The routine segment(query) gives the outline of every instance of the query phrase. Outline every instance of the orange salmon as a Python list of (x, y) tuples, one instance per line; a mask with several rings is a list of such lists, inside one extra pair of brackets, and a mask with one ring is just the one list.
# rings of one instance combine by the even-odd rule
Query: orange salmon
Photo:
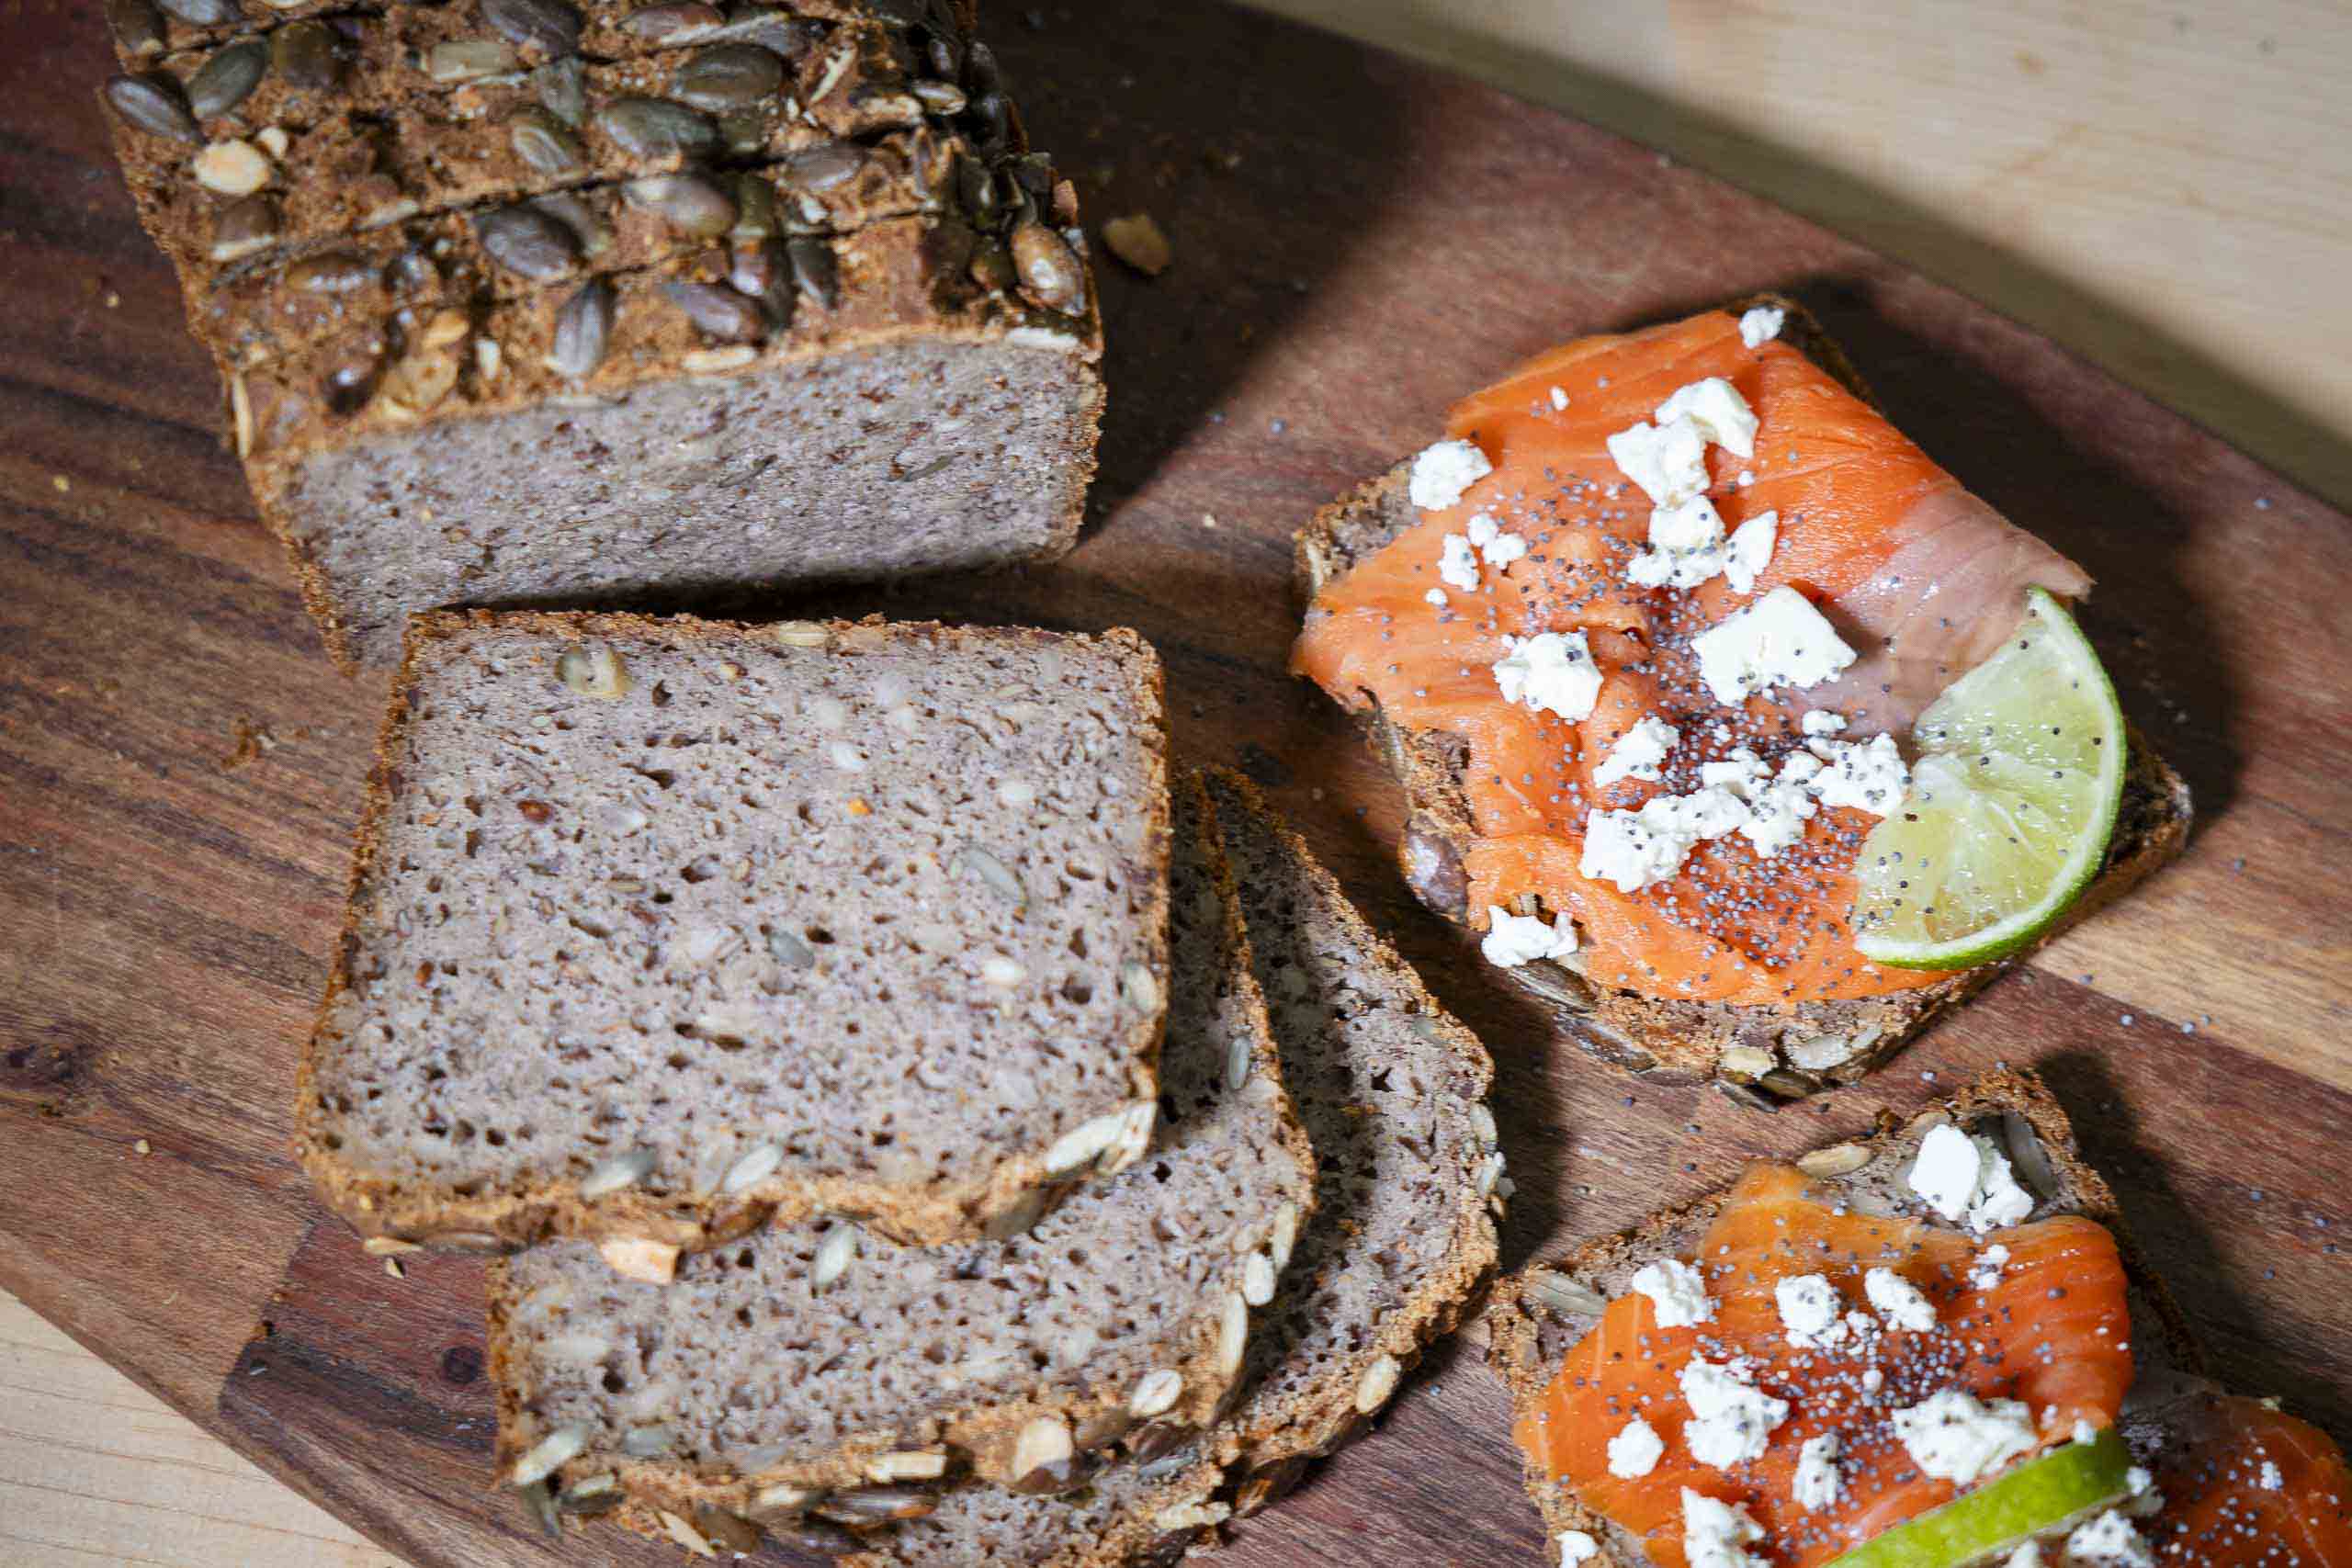
[(2338, 1446), (2319, 1429), (2249, 1398), (2200, 1394), (2165, 1414), (2165, 1439), (2150, 1462), (2165, 1507), (2139, 1529), (2162, 1568), (2352, 1568), (2352, 1474)]

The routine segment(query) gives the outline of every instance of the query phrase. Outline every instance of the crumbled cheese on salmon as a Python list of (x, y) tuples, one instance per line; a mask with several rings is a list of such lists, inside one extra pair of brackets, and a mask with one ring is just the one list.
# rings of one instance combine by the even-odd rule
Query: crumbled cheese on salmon
[(1446, 534), (1442, 539), (1439, 567), (1440, 579), (1448, 585), (1466, 592), (1477, 591), (1480, 581), (1476, 559), (1467, 537), (1458, 534)]
[(2284, 1489), (2283, 1472), (2275, 1461), (2266, 1459), (2262, 1463), (2258, 1475), (2258, 1484), (2262, 1489), (2269, 1491), (2279, 1491)]
[(1665, 1444), (1655, 1429), (1644, 1419), (1636, 1416), (1610, 1439), (1607, 1450), (1609, 1472), (1612, 1476), (1622, 1479), (1638, 1479), (1650, 1473), (1663, 1456)]
[(1563, 411), (1569, 405), (1569, 399), (1564, 389), (1556, 385), (1549, 389), (1549, 399), (1555, 411)]
[(1970, 1287), (1979, 1291), (1988, 1291), (1997, 1286), (2002, 1270), (2011, 1255), (2007, 1247), (1996, 1244), (1983, 1249), (1969, 1277)]
[(1850, 1328), (1842, 1316), (1842, 1298), (1826, 1276), (1818, 1274), (1782, 1278), (1775, 1283), (1775, 1298), (1787, 1342), (1801, 1348), (1825, 1348), (1841, 1343), (1850, 1336)]
[(1690, 850), (1701, 840), (1720, 838), (1739, 829), (1748, 819), (1748, 808), (1724, 789), (1705, 788), (1686, 796), (1657, 796), (1634, 810), (1597, 810), (1588, 814), (1585, 843), (1579, 858), (1579, 872), (1586, 879), (1612, 881), (1622, 891), (1632, 893), (1677, 876)]
[(1947, 1123), (1929, 1130), (1905, 1179), (1912, 1190), (1947, 1221), (1964, 1222), (1978, 1232), (2021, 1223), (2031, 1212), (2034, 1199), (2017, 1181), (2007, 1158), (1986, 1137), (1970, 1135)]
[(1809, 750), (1826, 767), (1812, 784), (1813, 791), (1825, 806), (1858, 809), (1885, 818), (1898, 808), (1910, 785), (1910, 775), (1892, 737), (1883, 733), (1862, 743), (1817, 739), (1808, 741)]
[(1983, 1403), (1963, 1390), (1947, 1389), (1913, 1406), (1894, 1411), (1891, 1422), (1898, 1438), (1923, 1473), (1965, 1487), (2033, 1448), (2037, 1438), (2028, 1407), (2021, 1402), (2001, 1398)]
[(1632, 1277), (1632, 1289), (1652, 1301), (1659, 1327), (1689, 1326), (1713, 1320), (1714, 1305), (1696, 1268), (1677, 1259), (1668, 1259), (1645, 1265)]
[(1808, 687), (1827, 680), (1852, 663), (1857, 656), (1814, 605), (1792, 587), (1779, 586), (1691, 639), (1702, 679), (1717, 700), (1736, 709), (1743, 706), (1750, 695), (1781, 686)]
[(1843, 1484), (1837, 1463), (1840, 1451), (1839, 1437), (1834, 1431), (1808, 1438), (1801, 1448), (1798, 1463), (1792, 1481), (1792, 1499), (1809, 1512), (1834, 1506)]
[(1657, 427), (1644, 422), (1605, 438), (1611, 461), (1658, 506), (1670, 506), (1705, 491), (1709, 483), (1704, 459), (1706, 438), (1696, 421), (1682, 417)]
[(2005, 1562), (2002, 1568), (2044, 1568), (2044, 1559), (2038, 1544), (2030, 1540), (2018, 1546)]
[(1910, 1280), (1891, 1269), (1881, 1268), (1870, 1269), (1865, 1277), (1865, 1293), (1889, 1327), (1918, 1333), (1932, 1332), (1938, 1321), (1934, 1305)]
[(1679, 1383), (1693, 1415), (1683, 1429), (1683, 1438), (1693, 1457), (1701, 1463), (1723, 1470), (1760, 1458), (1770, 1446), (1770, 1433), (1788, 1418), (1789, 1402), (1766, 1394), (1733, 1367), (1694, 1359), (1681, 1370)]
[(1742, 523), (1732, 534), (1724, 548), (1722, 572), (1728, 585), (1735, 593), (1749, 594), (1768, 564), (1777, 541), (1777, 511), (1766, 511)]
[(1724, 530), (1719, 513), (1702, 494), (1652, 511), (1648, 536), (1651, 549), (1635, 556), (1626, 566), (1626, 576), (1638, 585), (1652, 587), (1692, 588), (1722, 573), (1725, 566)]
[(1655, 781), (1661, 777), (1661, 766), (1680, 738), (1674, 726), (1654, 716), (1644, 716), (1621, 737), (1593, 773), (1593, 784), (1603, 788), (1630, 778)]
[(1590, 654), (1585, 633), (1544, 632), (1527, 638), (1505, 637), (1506, 654), (1491, 667), (1496, 681), (1507, 702), (1521, 703), (1535, 711), (1550, 711), (1570, 721), (1581, 721), (1591, 715), (1604, 679)]
[(1849, 721), (1843, 715), (1830, 709), (1813, 709), (1804, 715), (1800, 722), (1801, 732), (1807, 738), (1827, 737), (1842, 732), (1849, 727)]
[(1538, 916), (1518, 916), (1500, 907), (1489, 906), (1489, 929), (1481, 942), (1481, 952), (1487, 961), (1502, 967), (1517, 967), (1532, 961), (1562, 957), (1576, 953), (1578, 943), (1570, 915), (1563, 911), (1548, 925)]
[(1415, 457), (1408, 482), (1408, 497), (1414, 506), (1424, 511), (1442, 511), (1456, 505), (1469, 488), (1493, 471), (1491, 462), (1474, 442), (1453, 439), (1432, 444)]
[(1448, 596), (1442, 588), (1430, 588), (1424, 595), (1425, 602), (1436, 607), (1442, 608), (1449, 604)]
[(2111, 1565), (2115, 1568), (2154, 1568), (2154, 1561), (2135, 1527), (2120, 1511), (2109, 1510), (2075, 1529), (2067, 1539), (2066, 1551), (2071, 1561), (2084, 1564)]
[(1561, 1533), (1556, 1539), (1559, 1553), (1560, 1568), (1576, 1568), (1598, 1556), (1600, 1549), (1595, 1538), (1586, 1531), (1569, 1530)]
[(1785, 322), (1786, 313), (1784, 309), (1770, 306), (1756, 306), (1744, 312), (1739, 321), (1739, 330), (1744, 345), (1750, 349), (1758, 348), (1765, 342), (1777, 338)]
[(1685, 1487), (1681, 1492), (1684, 1523), (1683, 1548), (1690, 1568), (1763, 1568), (1764, 1560), (1744, 1549), (1763, 1540), (1765, 1532), (1744, 1509)]
[(1685, 418), (1692, 421), (1709, 443), (1721, 446), (1742, 458), (1753, 458), (1758, 421), (1747, 400), (1726, 378), (1709, 378), (1683, 386), (1656, 409), (1654, 417), (1661, 426)]

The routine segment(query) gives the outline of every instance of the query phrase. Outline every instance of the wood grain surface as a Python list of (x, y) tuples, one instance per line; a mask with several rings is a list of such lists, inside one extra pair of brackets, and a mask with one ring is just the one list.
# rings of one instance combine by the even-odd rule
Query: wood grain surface
[[(1237, 763), (1258, 777), (1498, 1056), (1498, 1110), (1520, 1194), (1505, 1238), (1510, 1260), (1724, 1179), (1747, 1154), (1816, 1143), (2000, 1059), (2046, 1069), (2232, 1380), (2352, 1430), (2352, 1297), (2335, 1239), (2352, 1219), (2352, 1048), (2346, 1042), (2352, 674), (2352, 521), (2019, 326), (1731, 187), (1576, 122), (1326, 36), (1221, 8), (1136, 4), (1060, 9), (1002, 38), (1037, 134), (1080, 175), (1095, 215), (1150, 209), (1176, 242), (1177, 266), (1150, 283), (1105, 265), (1113, 398), (1093, 528), (1079, 552), (1054, 570), (834, 604), (1079, 627), (1134, 625), (1163, 651), (1179, 754)], [(1566, 333), (1657, 317), (1764, 287), (1796, 291), (1839, 333), (1900, 423), (1992, 502), (2083, 560), (2102, 583), (2086, 618), (2132, 712), (2192, 783), (2203, 819), (2186, 862), (2054, 948), (1860, 1089), (1775, 1117), (1532, 1049), (1529, 1020), (1404, 893), (1386, 857), (1396, 794), (1338, 713), (1286, 676), (1289, 532), (1318, 502), (1430, 438), (1446, 400)], [(102, 127), (78, 90), (107, 69), (91, 17), (60, 0), (19, 10), (0, 70), (0, 261), (15, 329), (0, 335), (0, 1282), (160, 1398), (414, 1563), (639, 1562), (672, 1554), (593, 1533), (553, 1553), (487, 1487), (478, 1265), (427, 1258), (395, 1280), (314, 1207), (285, 1149), (291, 1063), (321, 981), (381, 682), (334, 677), (218, 437), (217, 390), (104, 159)], [(1379, 1433), (1340, 1456), (1288, 1506), (1237, 1531), (1233, 1563), (1535, 1562), (1538, 1538), (1503, 1436), (1499, 1389), (1456, 1347), (1415, 1379)]]

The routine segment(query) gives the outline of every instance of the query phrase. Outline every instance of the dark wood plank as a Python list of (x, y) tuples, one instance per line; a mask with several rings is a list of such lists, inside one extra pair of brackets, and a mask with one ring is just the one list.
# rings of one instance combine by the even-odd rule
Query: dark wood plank
[[(1077, 177), (1094, 218), (1148, 209), (1176, 243), (1175, 268), (1149, 282), (1104, 264), (1113, 395), (1093, 532), (1053, 571), (839, 602), (901, 613), (1142, 629), (1166, 655), (1179, 751), (1250, 771), (1496, 1051), (1503, 1136), (1521, 1193), (1505, 1239), (1511, 1262), (1722, 1180), (1751, 1152), (1794, 1150), (1923, 1100), (1996, 1059), (2044, 1066), (2232, 1378), (2352, 1430), (2352, 1299), (2336, 1247), (2351, 1187), (2352, 1046), (2346, 1044), (2352, 673), (2352, 522), (2015, 325), (1720, 184), (1582, 126), (1367, 51), (1234, 10), (1125, 3), (1006, 13), (997, 29), (1035, 130)], [(2189, 857), (1853, 1092), (1772, 1117), (1539, 1051), (1533, 1023), (1402, 890), (1387, 859), (1396, 796), (1338, 713), (1283, 672), (1294, 620), (1287, 535), (1317, 503), (1430, 438), (1449, 399), (1568, 333), (1657, 317), (1766, 286), (1795, 289), (1838, 332), (1897, 418), (1970, 483), (2086, 562), (2102, 581), (2088, 620), (2132, 709), (2197, 787), (2203, 820)], [(217, 440), (218, 394), (108, 167), (92, 87), (107, 70), (95, 19), (63, 0), (21, 6), (0, 71), (0, 276), (12, 308), (0, 355), (0, 1280), (133, 1375), (387, 1545), (425, 1564), (556, 1562), (487, 1485), (477, 1265), (427, 1258), (394, 1280), (312, 1206), (285, 1152), (290, 1066), (322, 975), (381, 682), (335, 679)], [(1535, 1517), (1520, 1503), (1497, 1387), (1460, 1346), (1436, 1358), (1385, 1424), (1283, 1507), (1239, 1530), (1235, 1562), (1533, 1561)], [(673, 1554), (600, 1535), (566, 1549), (566, 1562), (661, 1562)]]

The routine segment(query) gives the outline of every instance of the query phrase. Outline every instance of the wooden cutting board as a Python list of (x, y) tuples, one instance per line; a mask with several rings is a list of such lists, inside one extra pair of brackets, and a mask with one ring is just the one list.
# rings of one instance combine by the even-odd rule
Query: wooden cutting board
[[(2352, 521), (2008, 321), (1736, 191), (1589, 128), (1380, 54), (1228, 8), (1091, 3), (999, 9), (998, 36), (1042, 144), (1056, 149), (1096, 218), (1149, 210), (1174, 240), (1175, 267), (1152, 282), (1104, 264), (1113, 398), (1088, 542), (1054, 570), (870, 600), (892, 613), (1142, 629), (1166, 656), (1178, 751), (1257, 776), (1495, 1052), (1499, 1120), (1519, 1192), (1506, 1233), (1507, 1262), (1720, 1182), (1750, 1153), (1796, 1150), (1925, 1100), (1993, 1060), (2036, 1063), (2051, 1077), (2231, 1380), (2352, 1432), (2352, 1285), (2336, 1238), (2351, 1226), (2352, 962)], [(2038, 959), (1862, 1088), (1774, 1116), (1539, 1049), (1533, 1020), (1405, 895), (1387, 857), (1398, 797), (1335, 709), (1283, 671), (1293, 624), (1288, 534), (1321, 501), (1432, 437), (1447, 400), (1566, 334), (1660, 317), (1766, 287), (1795, 291), (1838, 333), (1901, 423), (1993, 502), (2064, 547), (2101, 580), (2086, 620), (2138, 721), (2195, 786), (2201, 824), (2186, 861)], [(221, 444), (216, 386), (110, 168), (92, 90), (110, 68), (90, 6), (37, 0), (15, 9), (0, 84), (0, 1281), (172, 1403), (389, 1547), (427, 1564), (668, 1562), (672, 1553), (594, 1531), (554, 1551), (490, 1489), (477, 1263), (428, 1258), (395, 1280), (314, 1206), (286, 1150), (292, 1064), (322, 978), (383, 682), (333, 675)], [(1435, 1355), (1375, 1435), (1340, 1455), (1289, 1504), (1236, 1531), (1235, 1564), (1538, 1562), (1496, 1384), (1458, 1345)]]

